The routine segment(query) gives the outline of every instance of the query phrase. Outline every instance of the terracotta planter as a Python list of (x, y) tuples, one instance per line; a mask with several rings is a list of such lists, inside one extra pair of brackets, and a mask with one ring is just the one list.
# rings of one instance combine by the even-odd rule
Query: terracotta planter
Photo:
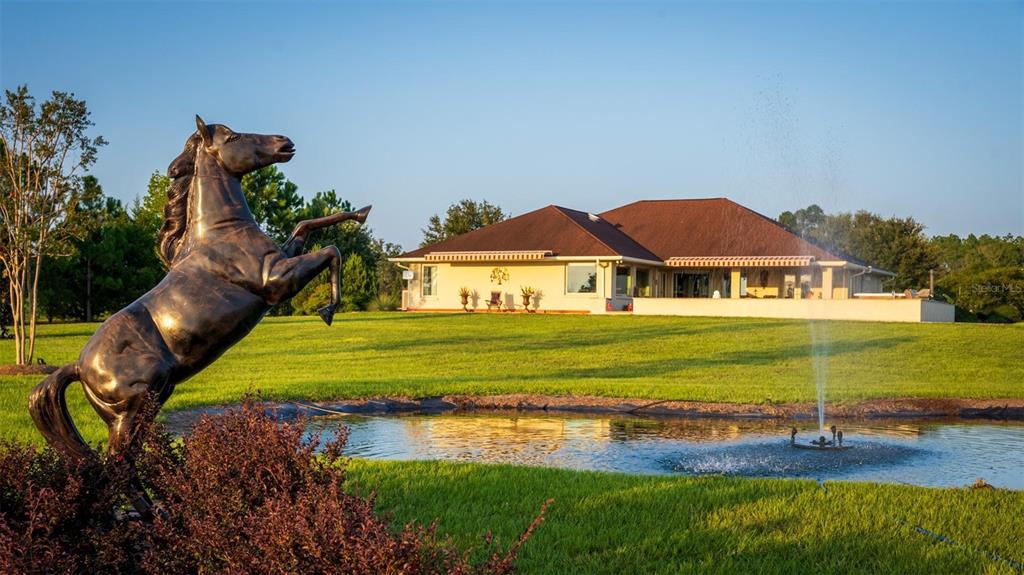
[(469, 301), (469, 296), (461, 296), (461, 303), (463, 307), (464, 311), (468, 311), (467, 308)]
[(523, 297), (522, 295), (523, 306), (528, 309), (529, 307), (531, 296), (528, 296), (524, 295)]

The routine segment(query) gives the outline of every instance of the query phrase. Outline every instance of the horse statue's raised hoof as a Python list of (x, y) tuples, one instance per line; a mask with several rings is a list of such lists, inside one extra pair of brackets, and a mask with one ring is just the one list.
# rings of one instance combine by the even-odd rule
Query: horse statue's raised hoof
[(354, 219), (361, 224), (365, 222), (369, 213), (372, 208), (372, 204), (371, 206), (366, 206), (362, 208), (356, 212), (356, 216)]
[(331, 327), (336, 307), (332, 304), (331, 304), (318, 309), (317, 313), (326, 324)]

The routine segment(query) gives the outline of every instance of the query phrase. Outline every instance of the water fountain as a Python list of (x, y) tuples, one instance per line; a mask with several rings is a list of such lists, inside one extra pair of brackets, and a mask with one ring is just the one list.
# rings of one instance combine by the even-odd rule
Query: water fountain
[(830, 428), (832, 439), (828, 440), (824, 435), (820, 435), (818, 439), (805, 443), (797, 443), (796, 438), (798, 431), (795, 426), (791, 429), (790, 438), (790, 446), (799, 449), (834, 450), (841, 450), (850, 449), (849, 445), (843, 446), (843, 432), (833, 425)]
[(827, 379), (828, 355), (827, 345), (829, 340), (828, 327), (828, 322), (815, 321), (812, 319), (808, 324), (810, 334), (812, 367), (815, 379), (817, 395), (817, 414), (819, 438), (806, 443), (798, 443), (795, 438), (798, 432), (795, 427), (791, 429), (790, 445), (795, 448), (803, 449), (836, 450), (848, 449), (850, 446), (843, 446), (843, 434), (833, 424), (830, 428), (832, 439), (828, 440), (825, 434), (825, 384)]

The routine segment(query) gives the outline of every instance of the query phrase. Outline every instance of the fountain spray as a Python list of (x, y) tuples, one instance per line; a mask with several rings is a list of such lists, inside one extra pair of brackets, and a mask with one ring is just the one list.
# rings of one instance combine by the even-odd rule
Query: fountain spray
[(811, 341), (811, 354), (813, 375), (816, 383), (817, 399), (817, 412), (819, 428), (819, 435), (824, 436), (826, 432), (825, 421), (825, 390), (827, 378), (828, 364), (829, 322), (812, 320), (808, 322)]

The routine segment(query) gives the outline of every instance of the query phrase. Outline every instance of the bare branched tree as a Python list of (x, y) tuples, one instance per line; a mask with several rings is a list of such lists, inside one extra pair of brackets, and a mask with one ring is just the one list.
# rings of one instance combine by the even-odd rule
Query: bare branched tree
[(92, 125), (85, 102), (68, 93), (55, 91), (50, 98), (38, 106), (25, 85), (13, 91), (7, 90), (5, 101), (0, 104), (0, 230), (0, 264), (7, 287), (15, 340), (16, 364), (31, 364), (35, 350), (37, 297), (42, 259), (47, 256), (67, 255), (70, 239), (78, 233), (75, 216), (82, 191), (82, 174), (96, 159), (98, 148), (106, 143), (102, 137), (90, 137), (85, 133)]

